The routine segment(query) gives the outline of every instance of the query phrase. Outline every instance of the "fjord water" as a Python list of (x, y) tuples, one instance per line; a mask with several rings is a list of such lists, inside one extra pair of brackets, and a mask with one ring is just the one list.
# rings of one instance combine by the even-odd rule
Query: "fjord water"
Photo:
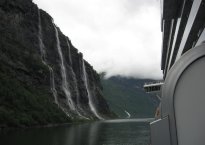
[(149, 122), (153, 119), (120, 119), (118, 120), (113, 120), (93, 122), (88, 123), (72, 124), (62, 126), (46, 128), (36, 128), (3, 132), (0, 133), (0, 140), (2, 145), (149, 145), (150, 141), (150, 135)]

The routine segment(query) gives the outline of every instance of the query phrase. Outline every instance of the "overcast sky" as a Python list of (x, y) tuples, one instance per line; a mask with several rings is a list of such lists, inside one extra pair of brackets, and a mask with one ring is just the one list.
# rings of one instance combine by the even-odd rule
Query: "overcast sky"
[(161, 49), (160, 13), (160, 7), (159, 0), (33, 0), (40, 8), (48, 12), (53, 18), (56, 25), (58, 25), (63, 33), (68, 36), (75, 47), (84, 54), (84, 58), (99, 72), (106, 72), (108, 76), (118, 75), (141, 78), (151, 78), (158, 79), (162, 77), (162, 73), (160, 69)]

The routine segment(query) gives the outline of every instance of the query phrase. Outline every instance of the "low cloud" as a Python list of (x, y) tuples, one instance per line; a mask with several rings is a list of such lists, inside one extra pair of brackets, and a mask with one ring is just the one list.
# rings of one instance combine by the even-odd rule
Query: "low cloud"
[(160, 69), (161, 49), (160, 15), (159, 0), (85, 0), (51, 0), (53, 1), (45, 0), (34, 0), (34, 2), (38, 4), (39, 7), (45, 10), (53, 17), (55, 22), (60, 28), (71, 40), (74, 46), (77, 48), (84, 54), (84, 58), (99, 72), (106, 72), (108, 76), (119, 75), (128, 77), (161, 79), (162, 73)]

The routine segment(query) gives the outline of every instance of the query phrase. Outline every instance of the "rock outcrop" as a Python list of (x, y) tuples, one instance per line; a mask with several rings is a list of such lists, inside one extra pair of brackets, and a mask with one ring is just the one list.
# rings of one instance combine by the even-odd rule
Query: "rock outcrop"
[(64, 35), (54, 23), (52, 17), (44, 11), (38, 9), (37, 5), (33, 4), (31, 0), (1, 0), (0, 3), (0, 126), (7, 126), (11, 125), (15, 126), (24, 125), (29, 126), (43, 124), (67, 122), (70, 120), (85, 119), (104, 119), (110, 116), (112, 116), (108, 106), (102, 95), (102, 87), (100, 83), (100, 79), (97, 73), (89, 63), (83, 59), (83, 55), (72, 45), (70, 39)]

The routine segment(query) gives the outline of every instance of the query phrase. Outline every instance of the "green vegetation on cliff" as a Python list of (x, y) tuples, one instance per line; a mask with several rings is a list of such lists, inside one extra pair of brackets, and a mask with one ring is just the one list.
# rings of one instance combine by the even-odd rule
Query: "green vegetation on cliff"
[(49, 99), (49, 94), (47, 94), (42, 90), (36, 89), (32, 87), (25, 86), (14, 78), (7, 76), (4, 74), (0, 74), (1, 81), (0, 82), (0, 123), (1, 127), (12, 126), (16, 127), (25, 126), (43, 125), (50, 124), (66, 122), (68, 122), (68, 118), (67, 117), (57, 106), (57, 105), (52, 103), (51, 99)]
[(59, 123), (68, 122), (69, 120), (65, 114), (59, 109), (57, 105), (53, 103), (53, 98), (52, 94), (48, 91), (49, 87), (42, 83), (44, 81), (41, 79), (45, 78), (49, 79), (49, 77), (45, 77), (49, 72), (47, 68), (42, 63), (39, 58), (36, 58), (31, 55), (29, 57), (29, 48), (25, 49), (25, 48), (14, 41), (8, 41), (8, 39), (4, 37), (1, 37), (0, 40), (1, 47), (0, 52), (0, 127), (4, 127), (11, 126), (15, 127), (30, 126), (52, 124)]
[(103, 90), (104, 95), (106, 98), (108, 102), (110, 107), (120, 118), (124, 118), (128, 117), (128, 116), (125, 111), (129, 112), (131, 116), (131, 118), (139, 118), (150, 117), (154, 117), (155, 110), (158, 103), (154, 96), (151, 95), (144, 92), (143, 87), (143, 86), (145, 82), (149, 82), (151, 80), (128, 78), (117, 76), (106, 79), (102, 78)]

